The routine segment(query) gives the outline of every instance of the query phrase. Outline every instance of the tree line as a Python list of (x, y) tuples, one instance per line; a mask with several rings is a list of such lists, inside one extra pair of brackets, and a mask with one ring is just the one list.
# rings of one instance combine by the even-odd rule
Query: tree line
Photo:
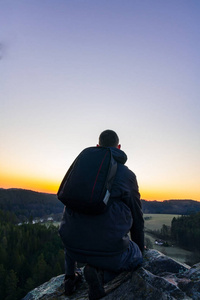
[(37, 224), (23, 224), (20, 226), (16, 225), (17, 218), (14, 213), (3, 211), (0, 210), (0, 299), (11, 300), (18, 300), (25, 296), (29, 291), (52, 278), (53, 277), (58, 275), (64, 273), (64, 252), (62, 243), (58, 233), (58, 228), (52, 225), (48, 229), (45, 225)]
[(28, 221), (30, 217), (35, 218), (41, 218), (48, 215), (54, 214), (62, 214), (63, 209), (64, 205), (58, 200), (56, 195), (52, 194), (41, 193), (28, 190), (18, 189), (0, 189), (0, 209), (6, 211), (13, 212), (17, 216), (18, 222), (23, 222)]
[[(38, 217), (42, 217), (53, 214), (61, 214), (63, 210), (64, 205), (58, 200), (56, 195), (54, 194), (41, 193), (33, 191), (21, 189), (4, 189), (0, 188), (0, 209), (12, 212), (18, 217), (18, 222), (27, 221), (31, 216), (34, 218)], [(166, 200), (162, 202), (156, 201), (151, 201), (141, 200), (143, 209), (143, 213), (170, 214), (190, 215), (192, 213), (196, 212), (200, 212), (200, 202), (192, 200)]]
[(192, 265), (198, 261), (200, 261), (200, 211), (199, 213), (194, 214), (177, 217), (173, 218), (170, 226), (163, 224), (161, 229), (153, 230), (145, 230), (148, 232), (158, 238), (165, 242), (162, 244), (165, 246), (169, 246), (174, 244), (182, 248), (193, 252), (193, 256), (188, 258), (188, 264)]
[(200, 212), (200, 202), (192, 200), (188, 200), (184, 199), (186, 200), (165, 200), (161, 202), (159, 201), (151, 201), (141, 200), (142, 203), (143, 213), (154, 214), (171, 214), (186, 215), (190, 215), (197, 212)]
[(173, 218), (172, 220), (171, 227), (171, 238), (180, 246), (186, 249), (200, 252), (200, 211), (199, 213), (193, 214), (189, 216), (182, 216), (177, 218)]

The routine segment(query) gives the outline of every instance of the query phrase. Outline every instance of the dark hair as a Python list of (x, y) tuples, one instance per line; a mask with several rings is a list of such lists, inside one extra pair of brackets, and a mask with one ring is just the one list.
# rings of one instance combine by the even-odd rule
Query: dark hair
[(117, 133), (112, 130), (106, 130), (102, 132), (99, 137), (99, 145), (105, 147), (117, 147), (119, 143), (119, 139)]

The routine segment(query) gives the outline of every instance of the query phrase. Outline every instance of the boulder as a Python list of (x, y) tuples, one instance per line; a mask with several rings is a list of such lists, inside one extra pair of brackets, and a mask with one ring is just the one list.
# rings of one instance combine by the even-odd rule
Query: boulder
[[(129, 300), (135, 299), (140, 300), (155, 300), (192, 299), (200, 299), (200, 263), (191, 267), (180, 263), (168, 257), (156, 250), (152, 249), (144, 252), (144, 261), (141, 267), (136, 270), (129, 272), (123, 272), (113, 280), (105, 285), (106, 296), (101, 299), (110, 300), (112, 299)], [(72, 299), (81, 300), (88, 299), (87, 289), (88, 290), (87, 284), (83, 278), (77, 291), (72, 296), (68, 297), (64, 295), (64, 288), (63, 284), (64, 278), (64, 274), (53, 278), (30, 292), (21, 300), (40, 300), (44, 299), (53, 300), (57, 299), (62, 300)]]

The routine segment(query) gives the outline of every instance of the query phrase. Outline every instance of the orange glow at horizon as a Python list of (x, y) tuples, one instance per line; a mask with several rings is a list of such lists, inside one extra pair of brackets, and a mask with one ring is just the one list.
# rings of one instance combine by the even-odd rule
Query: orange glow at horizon
[(153, 188), (145, 189), (140, 189), (141, 199), (152, 201), (154, 200), (161, 201), (167, 200), (174, 199), (182, 200), (187, 199), (193, 200), (200, 201), (200, 198), (198, 193), (194, 191), (193, 192), (192, 194), (190, 190), (185, 190), (183, 187), (183, 190), (176, 189), (174, 188), (167, 189), (167, 187), (164, 190), (164, 186), (163, 188), (158, 188), (158, 187), (154, 189)]
[[(37, 192), (56, 194), (59, 188), (60, 182), (52, 179), (44, 178), (46, 179), (38, 178), (34, 178), (30, 176), (24, 177), (26, 176), (10, 176), (8, 175), (3, 177), (0, 173), (0, 188), (6, 188), (4, 189), (14, 188), (18, 188), (36, 191)], [(172, 187), (170, 190), (164, 191), (164, 187), (159, 189), (158, 188), (153, 189), (153, 187), (140, 188), (141, 199), (151, 201), (155, 200), (160, 201), (174, 199), (190, 199), (200, 201), (199, 195), (193, 191), (193, 193), (188, 192), (183, 189), (182, 191), (176, 190)]]
[(7, 189), (12, 188), (19, 188), (28, 190), (32, 190), (38, 192), (48, 193), (55, 194), (57, 193), (60, 183), (52, 180), (47, 179), (43, 179), (27, 177), (20, 176), (16, 177), (17, 176), (7, 177), (6, 179), (5, 175), (3, 179), (0, 175), (0, 187), (3, 188)]

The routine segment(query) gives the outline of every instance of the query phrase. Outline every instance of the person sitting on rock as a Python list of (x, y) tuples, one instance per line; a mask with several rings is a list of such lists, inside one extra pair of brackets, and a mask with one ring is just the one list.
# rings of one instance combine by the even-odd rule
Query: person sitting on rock
[[(113, 279), (115, 276), (124, 271), (129, 271), (133, 270), (143, 262), (142, 254), (144, 247), (144, 223), (139, 191), (136, 176), (128, 167), (124, 165), (127, 159), (126, 155), (121, 149), (118, 136), (113, 130), (104, 130), (99, 137), (99, 143), (97, 146), (110, 148), (113, 156), (117, 163), (117, 169), (110, 195), (111, 203), (103, 214), (92, 215), (86, 214), (75, 211), (65, 206), (59, 232), (65, 248), (65, 279), (64, 283), (66, 295), (70, 295), (75, 291), (80, 280), (80, 275), (76, 270), (76, 262), (82, 263), (86, 264), (84, 271), (84, 275), (89, 287), (89, 300), (99, 299), (106, 295), (103, 284)], [(128, 234), (130, 231), (130, 238)]]

